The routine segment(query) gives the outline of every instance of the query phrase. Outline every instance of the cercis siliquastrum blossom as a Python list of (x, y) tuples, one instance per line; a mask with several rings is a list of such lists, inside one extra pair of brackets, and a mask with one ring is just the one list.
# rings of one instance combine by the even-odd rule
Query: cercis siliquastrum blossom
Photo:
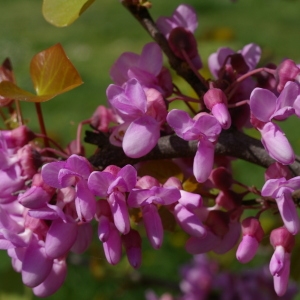
[(261, 132), (262, 138), (262, 142), (266, 150), (272, 158), (283, 164), (290, 164), (294, 162), (295, 157), (294, 152), (288, 140), (278, 125), (272, 122), (272, 120), (284, 120), (295, 113), (299, 117), (299, 94), (300, 88), (298, 84), (290, 81), (286, 83), (284, 88), (278, 97), (268, 90), (260, 88), (255, 88), (250, 95), (250, 107), (252, 114), (252, 124)]
[[(122, 147), (119, 152), (109, 144), (101, 145), (94, 157), (115, 159), (114, 165), (99, 162), (94, 168), (73, 141), (65, 152), (41, 146), (33, 140), (37, 136), (23, 125), (13, 130), (0, 130), (0, 248), (7, 250), (15, 270), (21, 273), (23, 282), (38, 296), (45, 297), (55, 292), (62, 284), (66, 276), (67, 268), (66, 260), (70, 252), (83, 253), (90, 245), (93, 234), (93, 222), (97, 223), (97, 235), (103, 246), (104, 254), (109, 263), (115, 265), (121, 260), (123, 248), (132, 267), (138, 268), (142, 261), (142, 241), (140, 228), (144, 227), (151, 246), (156, 249), (162, 247), (165, 222), (173, 220), (188, 236), (184, 249), (193, 255), (212, 251), (221, 255), (234, 248), (242, 234), (236, 255), (240, 262), (247, 263), (255, 256), (264, 234), (264, 223), (259, 216), (267, 209), (275, 210), (274, 219), (281, 219), (284, 227), (271, 231), (271, 244), (275, 249), (270, 265), (270, 272), (274, 279), (275, 290), (278, 295), (283, 295), (287, 289), (291, 254), (294, 237), (300, 229), (295, 196), (300, 186), (297, 168), (292, 172), (287, 168), (295, 159), (294, 152), (288, 140), (275, 121), (282, 121), (293, 115), (300, 116), (299, 66), (291, 60), (286, 59), (278, 66), (256, 68), (261, 56), (261, 48), (252, 42), (238, 51), (223, 47), (208, 57), (208, 65), (213, 79), (204, 78), (198, 71), (202, 65), (194, 33), (198, 25), (196, 13), (189, 5), (180, 5), (170, 17), (160, 17), (149, 31), (159, 43), (147, 43), (139, 54), (125, 52), (117, 59), (109, 73), (114, 84), (109, 85), (106, 94), (110, 107), (99, 106), (89, 121), (93, 129), (100, 132), (114, 146)], [(260, 163), (265, 167), (269, 165), (267, 154), (277, 161), (266, 171), (266, 181), (261, 190), (238, 181), (234, 176), (232, 165), (231, 149), (225, 139), (251, 125), (260, 131), (266, 152)], [(163, 56), (160, 46), (164, 49), (177, 73), (183, 75), (195, 90), (198, 97), (183, 94), (180, 86), (172, 82), (171, 73), (163, 64)], [(166, 160), (160, 162), (164, 169), (166, 161), (181, 171), (175, 171), (167, 165), (165, 169), (167, 176), (161, 176), (144, 166), (144, 156), (160, 152)], [(188, 298), (203, 294), (188, 267), (185, 273), (181, 288)], [(170, 147), (177, 152), (177, 138), (173, 145), (173, 134), (188, 142), (188, 147), (195, 147), (195, 156), (181, 152), (169, 156), (165, 154)], [(189, 112), (177, 109), (169, 110), (169, 103), (179, 99), (187, 104)], [(228, 155), (215, 153), (219, 136), (221, 146), (225, 146)], [(137, 163), (132, 165), (118, 159), (123, 148), (122, 155)], [(0, 99), (0, 106), (12, 105), (11, 99)], [(217, 282), (226, 290), (224, 277)], [(237, 156), (239, 142), (233, 139), (237, 149), (232, 156)], [(248, 209), (259, 211), (253, 216), (249, 216)], [(142, 5), (135, 13), (139, 14), (145, 9)], [(133, 1), (131, 7), (142, 1)], [(245, 197), (250, 195), (256, 199), (249, 199)], [(247, 219), (242, 215), (247, 210)], [(201, 261), (200, 255), (194, 264)], [(246, 286), (239, 280), (240, 287)], [(139, 21), (144, 22), (145, 14)], [(259, 161), (261, 156), (254, 153)], [(158, 28), (162, 34), (155, 33)], [(107, 145), (108, 151), (102, 151)]]
[(122, 123), (112, 130), (113, 131), (110, 136), (111, 143), (117, 146), (121, 146), (127, 156), (137, 158), (145, 155), (151, 151), (157, 143), (160, 136), (160, 129), (165, 120), (167, 113), (166, 106), (162, 97), (161, 93), (154, 89), (148, 89), (144, 90), (142, 86), (138, 80), (134, 78), (126, 82), (123, 87), (116, 85), (110, 85), (107, 90), (107, 96), (110, 103), (113, 108), (120, 117)]
[(193, 166), (193, 170), (195, 177), (199, 182), (203, 182), (207, 180), (213, 167), (214, 161), (214, 142), (216, 142), (219, 135), (222, 129), (221, 125), (219, 123), (215, 117), (211, 115), (206, 113), (202, 113), (198, 114), (192, 119), (187, 112), (180, 110), (175, 109), (170, 111), (167, 117), (168, 124), (172, 127), (178, 136), (187, 141), (196, 140), (198, 141), (198, 145), (196, 154), (194, 158)]

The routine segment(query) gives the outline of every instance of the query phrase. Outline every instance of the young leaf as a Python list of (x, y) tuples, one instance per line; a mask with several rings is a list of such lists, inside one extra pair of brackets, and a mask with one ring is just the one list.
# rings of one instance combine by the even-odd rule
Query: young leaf
[(51, 96), (51, 98), (59, 94), (63, 93), (76, 87), (83, 83), (79, 74), (66, 55), (61, 45), (57, 44), (35, 55), (32, 60), (30, 66), (30, 72), (34, 87), (38, 96)]
[(74, 22), (95, 0), (44, 0), (42, 9), (44, 17), (49, 23), (58, 27), (62, 27), (67, 26)]
[(35, 95), (20, 88), (10, 81), (4, 81), (0, 82), (0, 96), (23, 101), (34, 102), (45, 102), (60, 94), (72, 89), (82, 84), (83, 83), (79, 74), (66, 55), (61, 45), (57, 44), (35, 55), (32, 60), (30, 66), (30, 72), (34, 87), (36, 91), (37, 95)]
[(7, 98), (32, 102), (37, 102), (32, 100), (33, 99), (37, 97), (37, 96), (20, 88), (16, 85), (13, 83), (9, 81), (2, 81), (0, 84), (0, 96)]

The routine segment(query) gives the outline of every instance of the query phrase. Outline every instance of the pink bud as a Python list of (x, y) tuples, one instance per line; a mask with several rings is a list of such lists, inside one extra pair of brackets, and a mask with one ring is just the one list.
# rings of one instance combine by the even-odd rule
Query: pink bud
[(219, 167), (212, 170), (210, 175), (209, 178), (215, 186), (217, 188), (221, 190), (225, 190), (230, 188), (233, 182), (232, 174), (224, 167)]
[(64, 259), (62, 260), (54, 260), (54, 262), (51, 270), (47, 278), (39, 285), (33, 288), (33, 293), (38, 297), (46, 297), (50, 296), (56, 292), (62, 285), (66, 277), (67, 273), (67, 268), (65, 260)]
[(103, 247), (105, 255), (106, 258), (109, 263), (113, 265), (117, 264), (120, 260), (121, 259), (122, 251), (121, 236), (120, 238), (119, 232), (116, 228), (112, 222), (111, 224), (109, 238), (103, 243)]
[(289, 142), (284, 133), (283, 133), (278, 125), (271, 122), (267, 122), (260, 131), (262, 135), (262, 142), (266, 150), (271, 157), (281, 163), (285, 165), (292, 164), (295, 159), (295, 155), (293, 150)]
[(82, 223), (77, 225), (78, 228), (77, 237), (70, 251), (75, 252), (73, 253), (81, 254), (85, 252), (87, 250), (91, 243), (93, 236), (93, 228), (91, 224), (92, 223)]
[(40, 173), (36, 173), (33, 177), (32, 184), (31, 188), (25, 191), (25, 193), (20, 195), (18, 199), (19, 203), (28, 208), (39, 208), (45, 205), (45, 203), (48, 203), (51, 199), (55, 193), (55, 188), (49, 186), (44, 182)]
[(270, 237), (270, 242), (273, 247), (282, 246), (284, 247), (285, 251), (290, 253), (295, 244), (295, 236), (290, 233), (285, 227), (282, 227), (272, 230)]
[(47, 233), (45, 243), (45, 249), (46, 253), (49, 258), (58, 258), (66, 255), (73, 245), (77, 237), (78, 227), (76, 223), (67, 223), (60, 219), (52, 220), (52, 223)]
[(262, 239), (264, 235), (264, 233), (260, 223), (259, 220), (253, 217), (249, 217), (245, 219), (244, 219), (242, 223), (242, 227), (243, 237), (236, 254), (238, 260), (242, 263), (246, 263), (250, 261), (255, 255), (257, 251), (259, 244)]
[(37, 243), (37, 241), (31, 240), (31, 241), (24, 254), (22, 269), (22, 279), (23, 283), (29, 287), (35, 287), (39, 285), (47, 278), (51, 271), (53, 263), (53, 260), (47, 257), (46, 253), (45, 248)]
[(99, 105), (93, 114), (91, 118), (91, 123), (92, 127), (93, 127), (99, 131), (104, 132), (108, 132), (109, 128), (110, 122), (116, 122), (116, 118), (112, 111), (113, 110), (102, 105)]
[(145, 229), (146, 229), (147, 236), (151, 244), (154, 249), (158, 249), (161, 247), (163, 240), (163, 233), (164, 235), (163, 229), (162, 222), (157, 210), (156, 206), (153, 204), (147, 204), (141, 207), (142, 211)]
[(21, 166), (22, 170), (22, 174), (28, 178), (32, 178), (35, 173), (36, 175), (38, 168), (42, 165), (41, 156), (30, 144), (29, 146), (28, 144), (18, 150), (17, 154), (19, 158), (19, 162)]
[(181, 181), (176, 177), (171, 177), (164, 183), (163, 187), (175, 187), (180, 190), (182, 190), (183, 189)]
[(286, 59), (278, 66), (277, 71), (277, 76), (278, 84), (277, 88), (278, 92), (281, 92), (288, 81), (294, 81), (297, 76), (299, 75), (300, 71), (300, 70), (295, 63), (295, 62), (289, 59)]
[(131, 266), (136, 269), (137, 267), (138, 269), (141, 264), (141, 258), (142, 254), (141, 249), (142, 240), (137, 230), (131, 229), (128, 234), (124, 235), (122, 235), (122, 241), (125, 248), (128, 260)]
[(265, 172), (265, 181), (269, 180), (270, 179), (278, 179), (283, 177), (287, 179), (287, 180), (292, 178), (292, 175), (290, 169), (285, 165), (280, 164), (282, 163), (276, 162), (269, 166)]
[(196, 214), (188, 210), (185, 206), (180, 203), (179, 203), (175, 206), (174, 210), (174, 214), (177, 221), (181, 228), (186, 232), (192, 236), (198, 237), (200, 238), (204, 237), (207, 233), (207, 231), (200, 219)]
[(211, 111), (214, 116), (218, 121), (224, 130), (225, 129), (229, 129), (231, 125), (231, 117), (228, 110), (227, 106), (223, 103), (219, 103), (213, 106)]
[(205, 93), (203, 99), (206, 106), (209, 110), (213, 110), (211, 109), (217, 104), (223, 103), (223, 104), (227, 105), (227, 98), (223, 91), (221, 89), (215, 88), (211, 88)]
[(158, 180), (151, 176), (147, 176), (149, 175), (145, 176), (144, 176), (139, 179), (136, 184), (136, 187), (140, 189), (149, 189), (154, 186), (160, 186), (160, 184)]
[(241, 205), (241, 203), (243, 195), (237, 193), (231, 190), (221, 190), (218, 195), (215, 201), (217, 202), (215, 203), (221, 206), (227, 210), (231, 210)]
[(171, 31), (168, 39), (170, 47), (176, 56), (177, 56), (183, 60), (185, 60), (185, 57), (182, 52), (184, 51), (192, 61), (192, 63), (194, 59), (194, 64), (197, 69), (199, 69), (202, 67), (202, 63), (199, 57), (198, 51), (197, 48), (197, 42), (194, 36), (190, 31), (185, 29), (182, 27), (176, 27)]
[(35, 135), (27, 126), (23, 125), (11, 130), (2, 130), (1, 133), (5, 140), (8, 148), (17, 148), (22, 147), (29, 143), (31, 140), (35, 138)]

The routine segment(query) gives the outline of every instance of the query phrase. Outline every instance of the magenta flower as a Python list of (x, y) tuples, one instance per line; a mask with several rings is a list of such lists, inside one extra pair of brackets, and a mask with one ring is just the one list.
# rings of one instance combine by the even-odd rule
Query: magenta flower
[(111, 105), (118, 113), (125, 122), (115, 129), (110, 136), (111, 143), (118, 146), (121, 144), (126, 155), (133, 158), (137, 158), (145, 155), (151, 151), (157, 143), (160, 136), (160, 128), (165, 119), (167, 112), (163, 99), (160, 93), (152, 89), (145, 92), (141, 85), (137, 79), (131, 79), (126, 83), (124, 88), (116, 85), (110, 85), (107, 90), (107, 96)]
[(45, 206), (45, 204), (49, 202), (55, 193), (55, 189), (45, 184), (40, 173), (38, 173), (33, 176), (31, 187), (18, 197), (18, 201), (25, 207), (30, 208), (39, 208)]
[(156, 22), (159, 29), (165, 36), (168, 40), (170, 46), (174, 54), (184, 60), (186, 59), (182, 52), (183, 50), (191, 61), (191, 62), (196, 69), (200, 69), (202, 66), (202, 62), (197, 49), (197, 42), (193, 34), (198, 26), (197, 15), (193, 8), (185, 4), (182, 4), (174, 11), (171, 17), (160, 17)]
[(299, 82), (299, 77), (300, 71), (299, 67), (295, 62), (290, 59), (286, 59), (281, 62), (281, 63), (277, 68), (276, 72), (276, 76), (278, 83), (277, 88), (278, 92), (281, 92), (285, 86), (288, 81), (293, 81), (295, 80)]
[(202, 237), (191, 236), (187, 241), (185, 247), (187, 251), (192, 254), (198, 254), (213, 251), (218, 254), (223, 254), (227, 252), (234, 247), (238, 240), (240, 236), (241, 230), (241, 226), (239, 220), (240, 213), (235, 212), (231, 214), (230, 213), (218, 210), (212, 210), (207, 213), (209, 214), (202, 213), (203, 217), (202, 221), (204, 222), (207, 233)]
[(181, 4), (176, 8), (171, 17), (159, 17), (156, 23), (160, 31), (168, 38), (169, 35), (172, 30), (173, 29), (177, 27), (182, 27), (188, 30), (193, 33), (194, 33), (198, 26), (197, 14), (196, 13), (194, 9), (190, 6), (186, 4)]
[(120, 261), (122, 253), (122, 243), (119, 230), (116, 227), (109, 204), (106, 200), (97, 200), (97, 206), (96, 219), (98, 222), (98, 235), (99, 239), (103, 244), (104, 253), (107, 260), (110, 264), (115, 265)]
[(29, 287), (35, 287), (42, 283), (47, 277), (51, 271), (53, 264), (53, 259), (49, 258), (46, 254), (45, 249), (41, 242), (39, 244), (36, 239), (32, 239), (30, 243), (24, 252), (24, 256), (22, 260), (22, 279), (23, 283)]
[(193, 236), (200, 237), (204, 237), (207, 233), (206, 229), (201, 220), (197, 215), (197, 211), (199, 211), (199, 208), (203, 207), (202, 199), (200, 195), (184, 191), (185, 190), (180, 190), (181, 197), (176, 205), (175, 205), (173, 213), (177, 221), (181, 228), (189, 234)]
[(124, 235), (122, 235), (122, 242), (126, 251), (126, 254), (129, 262), (132, 267), (136, 269), (141, 265), (142, 259), (142, 250), (141, 248), (142, 240), (140, 235), (137, 230), (131, 229), (128, 234)]
[(122, 86), (129, 80), (136, 77), (143, 87), (148, 88), (154, 88), (158, 90), (166, 97), (171, 96), (173, 87), (172, 82), (171, 75), (167, 69), (163, 67), (163, 57), (162, 52), (160, 48), (157, 44), (153, 42), (145, 45), (142, 51), (141, 55), (136, 54), (131, 52), (126, 52), (121, 55), (112, 67), (110, 71), (110, 75), (112, 79), (116, 85)]
[(292, 164), (295, 159), (295, 155), (293, 150), (289, 142), (284, 133), (283, 133), (278, 125), (271, 122), (267, 122), (260, 130), (262, 137), (261, 141), (265, 149), (272, 158), (281, 163), (285, 165)]
[(278, 98), (271, 92), (265, 89), (257, 88), (253, 90), (250, 96), (250, 107), (252, 114), (252, 124), (261, 132), (263, 145), (270, 156), (277, 161), (285, 165), (293, 163), (295, 159), (294, 152), (289, 142), (280, 128), (277, 124), (272, 123), (272, 119), (280, 120), (284, 120), (295, 113), (294, 105), (299, 93), (299, 87), (297, 83), (292, 82), (288, 82)]
[(210, 70), (212, 74), (215, 78), (219, 78), (219, 70), (224, 69), (225, 71), (226, 66), (230, 68), (232, 67), (231, 63), (234, 63), (231, 58), (236, 53), (241, 55), (246, 65), (241, 68), (241, 66), (234, 64), (234, 69), (240, 69), (240, 73), (245, 73), (254, 69), (260, 59), (261, 54), (261, 50), (259, 46), (255, 44), (251, 43), (243, 47), (243, 49), (236, 52), (230, 48), (224, 47), (220, 48), (217, 52), (210, 55), (208, 61), (208, 65)]
[(267, 180), (263, 187), (261, 192), (262, 196), (267, 197), (271, 197), (275, 199), (282, 219), (286, 228), (290, 233), (294, 235), (298, 233), (300, 228), (300, 220), (298, 216), (296, 208), (292, 197), (292, 193), (300, 188), (300, 176), (288, 180), (284, 178), (275, 179), (271, 179)]
[(264, 234), (264, 232), (258, 219), (253, 217), (249, 217), (245, 219), (244, 219), (242, 223), (242, 230), (243, 236), (238, 248), (236, 254), (237, 259), (242, 263), (246, 263), (250, 261), (255, 255), (257, 251), (259, 244), (263, 238)]
[(231, 126), (231, 117), (228, 110), (227, 105), (227, 98), (225, 94), (221, 89), (215, 88), (210, 88), (204, 95), (203, 99), (206, 106), (212, 113), (214, 116), (218, 121), (222, 127), (222, 128), (227, 129)]
[(49, 274), (43, 282), (37, 286), (32, 289), (34, 294), (38, 297), (48, 297), (55, 293), (62, 285), (63, 284), (67, 274), (67, 268), (65, 259), (60, 259), (62, 260), (54, 260), (53, 263), (52, 268)]
[(84, 222), (92, 220), (95, 214), (96, 208), (96, 204), (95, 199), (93, 195), (89, 189), (87, 184), (87, 180), (92, 170), (92, 168), (90, 164), (86, 158), (73, 154), (66, 161), (49, 163), (43, 166), (41, 172), (44, 182), (50, 186), (60, 189), (71, 186), (75, 186), (76, 195), (75, 202), (76, 209), (77, 213), (79, 219)]
[(214, 143), (217, 139), (222, 129), (221, 125), (219, 123), (216, 118), (211, 115), (205, 113), (201, 113), (196, 116), (192, 119), (187, 112), (175, 109), (170, 111), (167, 117), (167, 121), (169, 125), (173, 128), (176, 134), (183, 139), (189, 141), (194, 140), (198, 140), (198, 148), (196, 154), (194, 158), (193, 169), (194, 174), (198, 182), (203, 182), (207, 180), (213, 167), (214, 159)]
[(103, 198), (107, 198), (114, 220), (114, 222), (117, 228), (121, 233), (126, 234), (130, 231), (130, 224), (128, 211), (126, 201), (126, 193), (130, 192), (134, 187), (137, 181), (137, 172), (134, 167), (130, 165), (127, 165), (121, 169), (117, 167), (114, 168), (113, 172), (105, 171), (101, 172), (97, 171), (92, 172), (88, 180), (88, 184), (89, 188), (94, 194)]
[(281, 227), (276, 229), (271, 232), (270, 238), (270, 242), (272, 246), (273, 246), (275, 250), (270, 262), (269, 268), (274, 280), (274, 289), (278, 296), (283, 296), (288, 288), (289, 275), (290, 271), (290, 263), (291, 251), (295, 244), (295, 238), (285, 227)]
[(259, 88), (255, 88), (252, 92), (250, 96), (250, 107), (251, 111), (256, 118), (261, 121), (266, 123), (273, 119), (278, 120), (283, 120), (287, 118), (295, 113), (295, 109), (293, 107), (295, 101), (299, 94), (300, 90), (299, 86), (297, 83), (289, 81), (286, 84), (284, 88), (278, 97), (270, 91), (266, 89)]
[(147, 235), (148, 238), (153, 248), (157, 249), (161, 247), (163, 239), (163, 229), (162, 222), (158, 213), (157, 205), (169, 205), (179, 200), (180, 196), (181, 198), (180, 192), (177, 188), (173, 187), (164, 188), (155, 184), (154, 186), (150, 181), (152, 177), (146, 176), (139, 179), (137, 186), (143, 184), (143, 182), (150, 183), (148, 188), (136, 188), (132, 189), (128, 197), (128, 205), (131, 207), (140, 207), (142, 211), (143, 219)]

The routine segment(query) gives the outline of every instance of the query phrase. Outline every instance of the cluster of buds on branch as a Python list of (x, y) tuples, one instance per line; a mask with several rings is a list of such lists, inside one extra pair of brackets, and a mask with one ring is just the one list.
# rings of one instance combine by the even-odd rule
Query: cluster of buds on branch
[[(162, 247), (165, 224), (177, 224), (188, 236), (184, 250), (195, 255), (211, 251), (222, 255), (237, 246), (236, 257), (243, 264), (253, 259), (265, 234), (260, 219), (264, 211), (273, 211), (281, 226), (270, 231), (270, 243), (275, 249), (270, 261), (270, 272), (274, 279), (275, 292), (281, 297), (288, 289), (291, 254), (300, 225), (294, 194), (300, 189), (300, 165), (288, 140), (276, 121), (282, 121), (293, 115), (300, 117), (300, 69), (292, 60), (286, 59), (278, 66), (257, 68), (261, 54), (260, 46), (252, 43), (237, 51), (225, 47), (210, 55), (207, 62), (213, 78), (207, 80), (199, 72), (203, 66), (194, 35), (198, 22), (194, 8), (181, 4), (170, 17), (160, 17), (155, 24), (148, 12), (149, 3), (122, 0), (122, 4), (138, 19), (155, 41), (145, 45), (140, 54), (125, 52), (116, 60), (109, 73), (114, 84), (109, 85), (106, 92), (109, 107), (99, 106), (90, 119), (82, 122), (79, 127), (79, 134), (83, 124), (90, 124), (94, 132), (87, 132), (86, 141), (99, 145), (96, 153), (89, 159), (85, 158), (79, 137), (64, 150), (49, 138), (41, 120), (41, 134), (32, 133), (24, 124), (17, 106), (19, 127), (0, 131), (0, 248), (8, 252), (15, 270), (21, 273), (24, 284), (32, 288), (35, 295), (43, 297), (53, 294), (63, 284), (67, 270), (66, 260), (70, 252), (83, 253), (88, 249), (93, 237), (93, 223), (97, 223), (98, 233), (107, 261), (114, 265), (120, 261), (123, 247), (132, 268), (138, 268), (142, 262), (142, 242), (140, 227), (144, 227), (150, 245), (155, 249)], [(42, 59), (38, 56), (32, 64), (32, 76), (38, 96), (19, 89), (15, 84), (10, 67), (6, 60), (1, 69), (0, 98), (2, 117), (8, 120), (3, 112), (6, 107), (10, 116), (15, 115), (14, 100), (43, 102), (80, 84), (77, 74), (68, 65), (74, 81), (65, 75), (62, 87), (57, 88), (55, 80), (50, 77), (51, 87), (41, 91), (45, 77), (40, 80), (35, 69)], [(265, 167), (265, 184), (261, 187), (251, 187), (251, 177), (247, 184), (240, 182), (231, 169), (233, 158), (243, 159)], [(179, 87), (174, 84), (171, 73), (163, 64), (163, 52), (167, 57), (172, 68), (190, 84), (198, 96), (194, 98), (182, 93)], [(261, 142), (247, 136), (243, 130), (252, 126), (261, 133)], [(174, 100), (186, 103), (187, 110), (168, 109)], [(37, 138), (43, 138), (44, 144), (36, 143)], [(58, 45), (50, 54), (61, 51)], [(164, 170), (164, 175), (154, 171), (159, 168)], [(248, 209), (256, 213), (249, 217)]]

